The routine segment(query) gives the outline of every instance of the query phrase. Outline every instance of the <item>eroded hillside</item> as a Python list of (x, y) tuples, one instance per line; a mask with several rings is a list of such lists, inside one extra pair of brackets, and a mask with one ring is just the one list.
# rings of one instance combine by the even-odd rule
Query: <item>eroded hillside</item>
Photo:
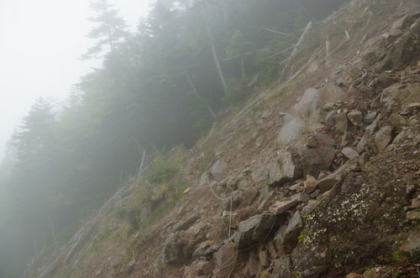
[[(177, 149), (155, 160), (143, 176), (118, 192), (49, 263), (36, 270), (38, 277), (347, 277), (419, 277), (420, 239), (420, 186), (420, 4), (416, 1), (392, 1), (371, 5), (367, 2), (355, 1), (323, 21), (313, 25), (304, 39), (298, 53), (292, 58), (282, 80), (227, 116), (190, 150)], [(325, 49), (325, 37), (330, 47)]]

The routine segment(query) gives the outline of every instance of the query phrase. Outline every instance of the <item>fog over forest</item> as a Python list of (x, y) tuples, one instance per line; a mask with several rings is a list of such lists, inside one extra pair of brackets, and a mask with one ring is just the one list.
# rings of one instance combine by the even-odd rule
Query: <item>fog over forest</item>
[(121, 186), (137, 175), (143, 152), (158, 154), (176, 146), (191, 147), (216, 124), (226, 111), (250, 98), (259, 89), (264, 88), (279, 78), (284, 60), (289, 56), (301, 34), (309, 22), (315, 23), (340, 7), (346, 0), (181, 0), (121, 1), (93, 0), (88, 6), (87, 1), (20, 1), (0, 4), (2, 19), (0, 29), (13, 44), (6, 41), (0, 50), (1, 60), (7, 62), (1, 68), (3, 79), (0, 84), (5, 99), (0, 106), (2, 111), (0, 143), (5, 151), (4, 159), (0, 167), (0, 277), (22, 277), (33, 256), (49, 248), (63, 245), (90, 215)]

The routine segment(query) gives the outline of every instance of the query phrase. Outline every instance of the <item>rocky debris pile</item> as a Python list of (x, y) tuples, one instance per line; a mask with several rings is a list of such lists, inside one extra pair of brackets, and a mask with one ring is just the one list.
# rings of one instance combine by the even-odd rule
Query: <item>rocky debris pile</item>
[[(412, 52), (420, 46), (418, 38), (419, 14), (404, 16), (393, 24), (387, 37), (391, 38), (400, 37), (392, 42), (390, 54), (364, 53), (365, 72), (369, 78), (347, 80), (346, 84), (341, 79), (339, 87), (329, 83), (320, 89), (308, 89), (301, 100), (286, 114), (278, 136), (278, 143), (290, 143), (276, 153), (276, 159), (241, 170), (236, 175), (229, 171), (227, 163), (220, 159), (215, 162), (208, 173), (203, 174), (201, 184), (211, 184), (222, 200), (220, 222), (224, 224), (225, 236), (230, 235), (223, 240), (218, 239), (205, 232), (204, 220), (193, 215), (175, 225), (162, 250), (164, 261), (167, 265), (185, 265), (183, 277), (229, 277), (233, 272), (240, 277), (329, 277), (351, 273), (346, 277), (371, 277), (361, 274), (364, 267), (371, 264), (391, 264), (396, 251), (400, 249), (407, 263), (414, 263), (419, 257), (419, 232), (412, 229), (419, 219), (420, 195), (419, 183), (420, 179), (420, 80), (413, 72), (420, 72), (420, 51)], [(305, 124), (305, 118), (317, 116), (323, 127), (301, 139), (296, 140), (298, 132)], [(394, 69), (402, 70), (376, 75), (375, 70), (389, 68), (391, 64)], [(399, 52), (408, 40), (412, 48)], [(389, 39), (380, 43), (390, 43)], [(352, 91), (351, 97), (346, 91)]]

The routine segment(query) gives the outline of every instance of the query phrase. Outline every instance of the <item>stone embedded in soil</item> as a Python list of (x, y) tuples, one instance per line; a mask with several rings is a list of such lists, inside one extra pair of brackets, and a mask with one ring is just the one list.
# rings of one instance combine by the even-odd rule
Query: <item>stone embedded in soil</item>
[(289, 190), (299, 192), (303, 192), (305, 189), (303, 185), (301, 184), (303, 183), (299, 183), (295, 184), (289, 187)]
[(297, 194), (293, 196), (292, 195), (292, 199), (294, 199), (298, 201), (300, 203), (305, 203), (309, 201), (310, 199), (310, 197), (308, 193), (306, 192), (302, 192)]
[(390, 126), (384, 126), (375, 134), (374, 141), (375, 144), (377, 149), (379, 152), (384, 150), (390, 142), (392, 138), (392, 127)]
[(208, 174), (209, 173), (205, 172), (201, 175), (200, 182), (200, 186), (203, 186), (208, 184), (209, 183), (209, 179)]
[(354, 126), (362, 126), (362, 120), (363, 120), (361, 111), (357, 110), (353, 110), (348, 113), (347, 112), (347, 117)]
[(279, 215), (283, 213), (292, 208), (293, 208), (299, 204), (299, 202), (297, 198), (294, 198), (290, 200), (284, 200), (275, 202), (269, 209), (269, 211), (276, 215)]
[(334, 117), (335, 124), (334, 127), (336, 130), (342, 133), (346, 133), (348, 129), (348, 120), (346, 114), (342, 113), (340, 114), (336, 114)]
[(320, 180), (316, 185), (316, 187), (321, 191), (319, 192), (323, 193), (331, 189), (338, 181), (338, 176), (334, 174), (332, 174)]
[(304, 182), (304, 187), (307, 193), (312, 193), (316, 188), (316, 184), (317, 180), (313, 176), (309, 175), (307, 175), (307, 177), (305, 181)]
[(188, 229), (190, 227), (200, 218), (198, 214), (194, 214), (190, 216), (190, 217), (183, 221), (177, 223), (174, 227), (174, 231), (180, 231)]
[(341, 152), (345, 157), (349, 159), (353, 159), (357, 157), (359, 157), (359, 153), (355, 150), (349, 147), (344, 147), (346, 148), (343, 148)]
[(284, 240), (283, 244), (292, 246), (296, 245), (298, 241), (298, 237), (300, 233), (303, 229), (303, 224), (301, 216), (299, 211), (296, 211), (295, 213), (289, 221), (289, 223), (285, 232)]
[(215, 270), (216, 277), (227, 277), (227, 275), (231, 272), (232, 266), (231, 268), (231, 263), (235, 257), (236, 255), (236, 251), (233, 244), (229, 242), (224, 245), (213, 255), (216, 261), (217, 266)]
[(208, 240), (203, 242), (198, 245), (193, 253), (193, 258), (198, 257), (204, 256), (205, 257), (209, 256), (220, 249), (220, 245)]
[(377, 115), (377, 112), (373, 111), (374, 112), (371, 112), (365, 115), (365, 117), (363, 119), (363, 123), (367, 125), (368, 125), (372, 124), (375, 119)]
[(224, 171), (228, 168), (228, 164), (223, 160), (217, 160), (213, 165), (210, 170), (210, 172), (213, 178), (218, 179), (220, 178)]

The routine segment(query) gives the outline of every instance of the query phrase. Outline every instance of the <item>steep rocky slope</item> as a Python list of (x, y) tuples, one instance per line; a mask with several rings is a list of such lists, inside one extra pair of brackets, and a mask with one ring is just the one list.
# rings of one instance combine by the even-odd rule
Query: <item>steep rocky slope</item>
[[(180, 171), (173, 179), (152, 188), (148, 194), (136, 187), (139, 181), (121, 191), (102, 210), (98, 219), (75, 237), (73, 243), (61, 250), (52, 264), (40, 270), (38, 277), (347, 277), (419, 277), (420, 245), (420, 8), (418, 1), (356, 2), (316, 25), (312, 32), (314, 37), (329, 35), (332, 47), (329, 53), (313, 50), (309, 36), (306, 48), (294, 60), (293, 70), (303, 69), (296, 78), (263, 92), (240, 110), (233, 113), (183, 157)], [(183, 198), (169, 202), (162, 214), (153, 212), (174, 194)], [(122, 219), (114, 216), (117, 205), (129, 208)]]

